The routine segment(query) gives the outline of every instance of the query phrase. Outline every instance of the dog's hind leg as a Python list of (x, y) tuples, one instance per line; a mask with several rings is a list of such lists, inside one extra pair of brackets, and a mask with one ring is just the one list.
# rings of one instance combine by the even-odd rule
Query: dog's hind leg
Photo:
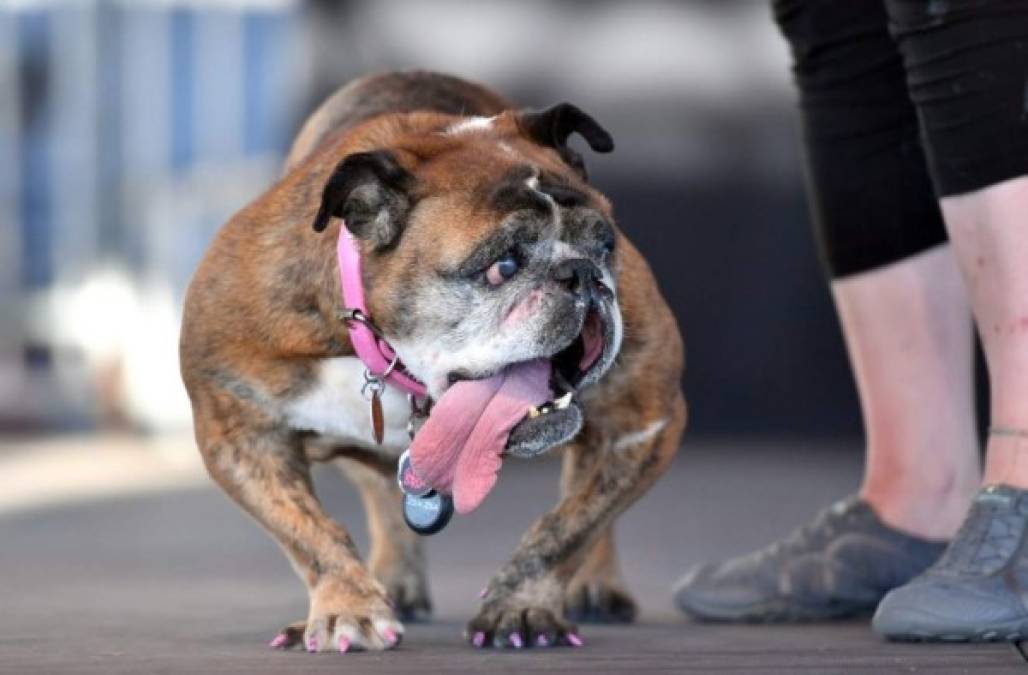
[[(612, 523), (601, 532), (589, 549), (568, 585), (565, 595), (565, 615), (569, 620), (586, 623), (630, 623), (636, 618), (637, 607), (622, 578)], [(583, 434), (582, 440), (568, 448), (564, 453), (561, 486), (562, 496), (574, 493), (588, 477), (596, 460), (604, 454), (595, 450), (589, 434)]]
[(425, 569), (425, 559), (420, 537), (403, 522), (401, 503), (402, 495), (393, 476), (389, 476), (356, 460), (341, 458), (335, 462), (358, 488), (365, 507), (371, 544), (368, 565), (375, 577), (384, 585), (397, 613), (402, 620), (409, 621), (428, 620), (432, 609)]
[(626, 588), (621, 572), (614, 537), (614, 529), (612, 524), (604, 530), (592, 546), (565, 591), (565, 614), (569, 620), (585, 623), (629, 623), (634, 621), (637, 614), (637, 607), (633, 598)]

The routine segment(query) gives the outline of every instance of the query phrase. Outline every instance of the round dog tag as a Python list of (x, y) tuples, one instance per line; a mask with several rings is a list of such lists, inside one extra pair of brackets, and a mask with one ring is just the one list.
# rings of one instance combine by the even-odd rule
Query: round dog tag
[(400, 489), (406, 494), (421, 497), (425, 496), (432, 491), (432, 487), (420, 479), (414, 471), (410, 459), (410, 450), (408, 449), (401, 456), (398, 463), (397, 480)]
[(423, 496), (405, 494), (403, 500), (403, 512), (404, 520), (411, 529), (420, 535), (430, 535), (439, 532), (446, 526), (454, 512), (452, 497), (432, 491)]

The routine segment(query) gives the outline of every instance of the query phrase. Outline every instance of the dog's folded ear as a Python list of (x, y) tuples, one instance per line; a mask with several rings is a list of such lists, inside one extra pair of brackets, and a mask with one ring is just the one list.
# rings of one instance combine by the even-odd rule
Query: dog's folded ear
[(320, 232), (327, 228), (331, 216), (344, 219), (347, 228), (357, 237), (371, 241), (375, 248), (385, 248), (394, 243), (400, 234), (411, 205), (411, 192), (415, 179), (397, 160), (394, 154), (386, 150), (350, 154), (339, 162), (324, 188), (320, 207), (313, 223), (313, 230)]
[(592, 117), (573, 104), (564, 102), (542, 111), (523, 111), (517, 116), (518, 123), (523, 133), (535, 142), (557, 149), (563, 160), (586, 177), (585, 167), (581, 155), (567, 145), (567, 141), (572, 133), (579, 133), (595, 152), (608, 153), (614, 150), (613, 136)]

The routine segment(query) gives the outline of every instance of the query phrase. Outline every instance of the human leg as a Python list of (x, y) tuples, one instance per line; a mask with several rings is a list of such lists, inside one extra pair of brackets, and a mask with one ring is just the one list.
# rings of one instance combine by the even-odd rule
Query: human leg
[(953, 247), (965, 279), (989, 372), (992, 400), (984, 488), (974, 500), (963, 525), (939, 561), (912, 582), (887, 594), (873, 620), (875, 629), (890, 638), (958, 640), (1024, 639), (1028, 634), (1028, 467), (1023, 451), (1028, 450), (1028, 413), (1024, 401), (1028, 390), (1028, 170), (1028, 6), (1016, 0), (961, 1), (938, 3), (887, 0), (893, 31), (905, 60), (911, 97), (917, 108), (934, 180)]
[(788, 538), (749, 555), (691, 570), (678, 585), (675, 598), (683, 611), (699, 618), (730, 620), (810, 619), (843, 616), (872, 609), (885, 591), (910, 579), (930, 564), (943, 548), (929, 539), (943, 538), (954, 531), (978, 476), (970, 397), (970, 328), (965, 296), (945, 243), (945, 233), (920, 144), (917, 117), (907, 97), (902, 62), (888, 32), (884, 9), (879, 1), (782, 0), (775, 3), (776, 17), (792, 48), (802, 114), (810, 199), (822, 255), (829, 274), (859, 388), (868, 435), (868, 468), (861, 497), (837, 503)]

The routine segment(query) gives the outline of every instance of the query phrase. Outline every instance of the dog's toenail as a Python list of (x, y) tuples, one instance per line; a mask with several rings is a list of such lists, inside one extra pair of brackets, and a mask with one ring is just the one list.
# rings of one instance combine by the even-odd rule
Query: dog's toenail
[(312, 638), (307, 641), (307, 651), (312, 653), (317, 651), (318, 647), (318, 643), (316, 639)]
[(384, 637), (389, 644), (395, 644), (398, 640), (396, 632), (391, 628), (386, 628), (383, 632)]
[(339, 637), (338, 649), (340, 653), (345, 653), (349, 651), (350, 645), (350, 641), (345, 637)]
[(271, 642), (270, 640), (269, 646), (277, 649), (282, 648), (287, 645), (288, 640), (288, 636), (283, 633), (279, 633)]
[(536, 645), (539, 647), (549, 647), (549, 642), (548, 638), (544, 635), (539, 635), (537, 638)]
[(509, 639), (510, 642), (514, 647), (519, 649), (523, 647), (523, 641), (520, 633), (515, 632), (510, 634)]
[(580, 647), (584, 646), (584, 642), (578, 635), (570, 632), (567, 636), (568, 641), (572, 646), (576, 647)]
[(482, 648), (485, 642), (485, 634), (482, 632), (476, 632), (473, 637), (472, 640), (473, 645), (477, 648)]

